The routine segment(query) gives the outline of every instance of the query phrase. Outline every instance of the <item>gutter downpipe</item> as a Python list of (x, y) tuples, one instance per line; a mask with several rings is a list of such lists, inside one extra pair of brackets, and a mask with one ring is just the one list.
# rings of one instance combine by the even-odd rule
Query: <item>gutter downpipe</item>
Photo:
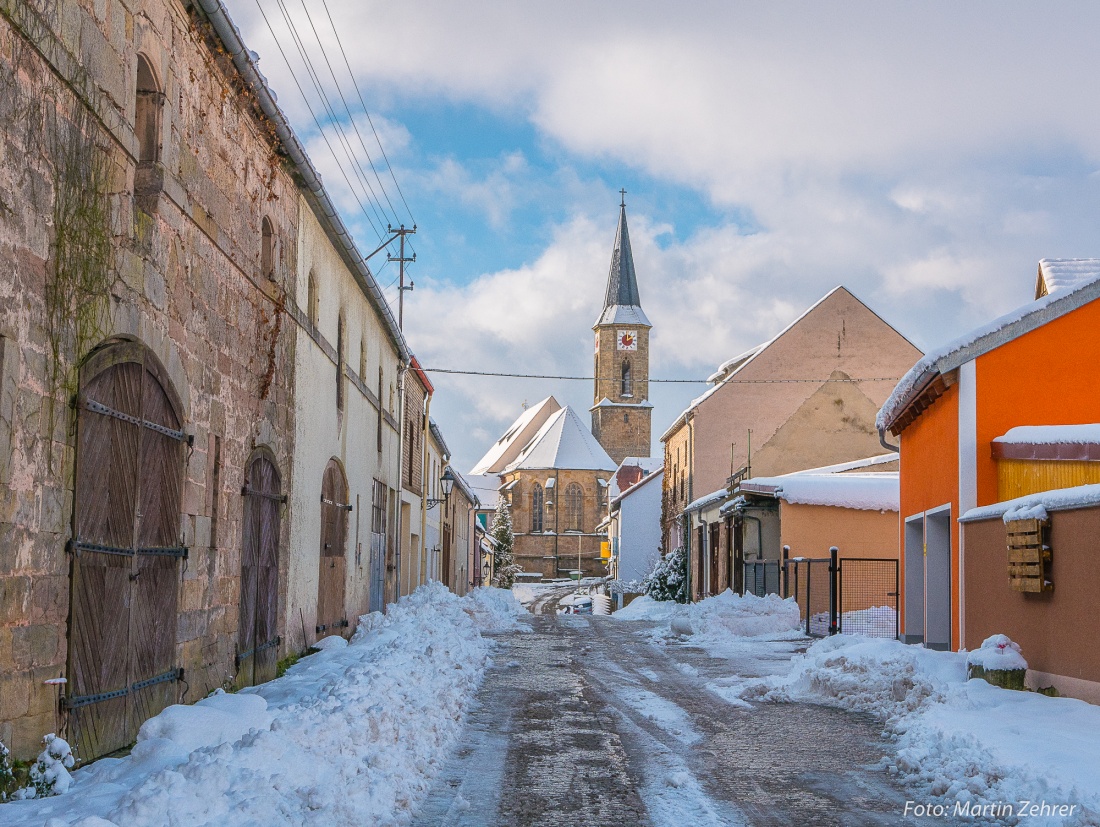
[[(693, 591), (692, 572), (693, 568), (692, 541), (693, 534), (690, 514), (684, 513), (685, 536), (688, 552), (687, 581), (688, 603), (694, 602), (692, 598)], [(695, 460), (694, 445), (694, 413), (687, 418), (687, 424), (689, 431), (689, 449), (688, 454), (691, 463), (688, 475), (688, 489), (687, 499), (688, 503), (694, 502), (694, 464)]]
[[(432, 392), (425, 393), (422, 415), (422, 448), (421, 455), (422, 481), (421, 512), (421, 543), (418, 578), (418, 585), (424, 585), (428, 580), (431, 574), (427, 572), (427, 539), (426, 530), (427, 522), (428, 476), (427, 472), (429, 453), (428, 449), (429, 427), (429, 415)], [(440, 531), (442, 528), (442, 515), (440, 521)], [(442, 503), (438, 506), (442, 513)]]
[(896, 452), (900, 454), (900, 445), (895, 446), (888, 443), (885, 438), (885, 428), (881, 428), (877, 430), (880, 443), (883, 447), (892, 452)]
[(263, 113), (271, 122), (278, 138), (295, 166), (303, 184), (319, 207), (323, 220), (332, 236), (339, 240), (342, 251), (360, 287), (382, 317), (402, 363), (409, 363), (411, 355), (401, 331), (378, 284), (348, 231), (321, 180), (285, 116), (279, 107), (234, 24), (229, 17), (221, 0), (195, 0), (198, 6), (206, 16), (231, 57), (235, 67), (252, 90)]

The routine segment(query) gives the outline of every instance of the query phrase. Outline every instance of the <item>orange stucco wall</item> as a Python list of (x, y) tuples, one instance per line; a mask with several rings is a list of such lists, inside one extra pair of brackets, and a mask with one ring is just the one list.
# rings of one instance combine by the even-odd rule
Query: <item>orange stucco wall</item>
[(999, 502), (997, 465), (990, 452), (991, 441), (1017, 425), (1083, 424), (1100, 422), (1100, 397), (1096, 392), (1096, 378), (1100, 362), (1100, 301), (1094, 301), (976, 359), (977, 393), (977, 505)]
[[(958, 570), (959, 528), (956, 520), (959, 515), (958, 482), (959, 456), (959, 407), (958, 386), (954, 384), (930, 408), (922, 413), (902, 434), (900, 439), (901, 449), (899, 551), (903, 542), (904, 520), (908, 517), (950, 503), (952, 520), (952, 588), (951, 603), (952, 625), (952, 648), (959, 647), (959, 583)], [(904, 564), (901, 573), (901, 612), (904, 619)], [(902, 634), (906, 632), (902, 619)]]
[(841, 557), (880, 558), (897, 558), (899, 548), (899, 525), (897, 512), (870, 511), (829, 506), (792, 504), (782, 501), (781, 506), (781, 543), (790, 547), (792, 556), (827, 557), (831, 546), (837, 546)]

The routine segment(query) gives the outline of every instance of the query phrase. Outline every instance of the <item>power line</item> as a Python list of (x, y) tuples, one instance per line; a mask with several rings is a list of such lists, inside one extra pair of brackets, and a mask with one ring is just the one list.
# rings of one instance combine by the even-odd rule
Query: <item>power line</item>
[(337, 29), (327, 4), (327, 0), (322, 0), (322, 3), (336, 37), (336, 41), (363, 109), (387, 166), (399, 195), (415, 225), (417, 223), (397, 180), (391, 163), (390, 163), (370, 115), (358, 83), (352, 70)]
[(286, 65), (319, 131), (347, 184), (351, 193), (358, 203), (362, 212), (381, 240), (383, 235), (375, 225), (360, 198), (346, 171), (322, 126), (320, 120), (303, 89), (295, 71), (288, 58), (259, 0), (255, 0), (264, 20)]
[[(430, 373), (528, 379), (582, 381), (595, 381), (595, 377), (589, 376), (541, 375), (449, 369), (422, 367), (424, 371)], [(718, 384), (797, 384), (802, 383), (823, 384), (827, 382), (846, 382), (850, 383), (873, 382), (899, 382), (901, 377), (877, 377), (873, 378), (818, 379), (727, 379)], [(686, 384), (711, 384), (707, 379), (651, 379), (646, 380), (651, 383)]]
[[(383, 217), (380, 202), (358, 160), (344, 131), (341, 121), (337, 116), (301, 37), (283, 0), (275, 0), (278, 6), (317, 94), (328, 116), (330, 124), (335, 130), (346, 155), (364, 188), (364, 194), (371, 206), (381, 226), (390, 223), (387, 217)], [(385, 237), (380, 228), (375, 227), (380, 239)]]

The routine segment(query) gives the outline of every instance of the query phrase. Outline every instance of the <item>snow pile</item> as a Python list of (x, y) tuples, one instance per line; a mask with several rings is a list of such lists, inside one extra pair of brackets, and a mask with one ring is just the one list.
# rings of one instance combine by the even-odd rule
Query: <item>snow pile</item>
[(647, 595), (643, 595), (636, 598), (623, 608), (613, 613), (612, 617), (621, 620), (637, 621), (642, 620), (663, 621), (669, 619), (683, 609), (683, 605), (672, 601), (657, 601)]
[(531, 615), (514, 595), (514, 588), (510, 590), (492, 587), (479, 587), (468, 593), (464, 600), (466, 612), (474, 621), (481, 632), (489, 634), (513, 631), (530, 630), (530, 625), (523, 621)]
[(13, 796), (14, 800), (28, 800), (48, 796), (63, 795), (68, 791), (72, 783), (72, 777), (68, 771), (75, 765), (75, 759), (68, 743), (51, 732), (43, 738), (45, 748), (40, 754), (28, 773), (31, 785), (15, 792)]
[(614, 613), (613, 617), (622, 620), (655, 620), (664, 624), (657, 635), (693, 635), (693, 643), (705, 646), (709, 643), (726, 641), (732, 637), (752, 638), (771, 637), (782, 639), (800, 635), (800, 610), (793, 598), (784, 600), (777, 595), (768, 595), (762, 598), (749, 594), (741, 596), (727, 590), (721, 594), (693, 604), (681, 604), (670, 601), (655, 601), (647, 596), (637, 598), (628, 606)]
[[(897, 614), (893, 606), (877, 606), (864, 609), (844, 612), (840, 618), (840, 630), (846, 635), (860, 635), (874, 637), (894, 638), (897, 633)], [(810, 619), (810, 632), (814, 635), (827, 635), (829, 628), (829, 614), (825, 612), (812, 615)]]
[(234, 695), (219, 694), (191, 706), (173, 706), (144, 725), (130, 757), (102, 760), (74, 773), (69, 795), (0, 806), (0, 825), (50, 822), (51, 827), (73, 824), (90, 817), (109, 819), (99, 825), (297, 825), (306, 823), (387, 825), (405, 823), (461, 731), (463, 718), (488, 663), (490, 644), (478, 630), (498, 628), (512, 612), (498, 596), (481, 594), (459, 599), (439, 583), (430, 583), (390, 607), (388, 613), (363, 616), (349, 646), (329, 648), (300, 661), (281, 678)]
[[(788, 675), (755, 681), (740, 692), (743, 698), (777, 702), (802, 701), (826, 704), (874, 715), (884, 722), (887, 733), (897, 739), (896, 757), (890, 768), (910, 787), (947, 801), (950, 807), (1030, 800), (1078, 805), (1071, 819), (1028, 818), (1028, 825), (1065, 824), (1096, 824), (1100, 811), (1100, 708), (1080, 701), (996, 688), (982, 680), (966, 680), (968, 653), (937, 652), (891, 640), (866, 639), (840, 635), (817, 642), (803, 655), (795, 658)], [(986, 642), (996, 649), (1003, 640), (998, 635)], [(1013, 657), (988, 653), (980, 658)]]
[(967, 666), (978, 666), (988, 671), (1013, 670), (1026, 670), (1028, 666), (1027, 661), (1022, 657), (1020, 646), (1005, 635), (997, 634), (986, 639), (979, 649), (967, 654)]

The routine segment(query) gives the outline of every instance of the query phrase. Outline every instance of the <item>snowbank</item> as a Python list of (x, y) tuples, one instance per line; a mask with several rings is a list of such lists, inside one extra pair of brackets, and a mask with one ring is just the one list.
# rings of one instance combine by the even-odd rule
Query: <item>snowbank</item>
[(191, 706), (173, 706), (146, 723), (129, 758), (101, 760), (75, 773), (68, 795), (0, 806), (0, 825), (48, 824), (59, 827), (95, 817), (98, 825), (204, 825), (397, 824), (406, 822), (460, 732), (463, 718), (488, 663), (490, 644), (480, 633), (513, 627), (523, 610), (501, 590), (481, 589), (462, 599), (434, 582), (380, 613), (363, 616), (349, 646), (329, 648), (299, 662), (280, 679), (233, 695), (220, 693)]
[[(1072, 818), (1027, 818), (1028, 826), (1053, 824), (1097, 824), (1100, 803), (1100, 708), (1080, 701), (1001, 689), (980, 680), (966, 680), (967, 653), (936, 652), (894, 641), (840, 636), (817, 641), (803, 656), (796, 657), (788, 675), (757, 680), (741, 693), (744, 698), (777, 702), (810, 701), (876, 715), (897, 740), (896, 756), (890, 769), (912, 788), (961, 806), (1032, 800), (1078, 805)], [(998, 823), (1016, 824), (1012, 818)]]
[(523, 620), (531, 616), (514, 595), (514, 591), (492, 587), (479, 587), (468, 593), (464, 600), (465, 604), (464, 608), (483, 634), (530, 630), (530, 625)]
[(799, 637), (800, 613), (794, 598), (785, 600), (774, 594), (761, 598), (749, 594), (740, 596), (727, 589), (721, 594), (693, 604), (680, 604), (670, 601), (655, 601), (646, 596), (635, 599), (630, 605), (614, 613), (613, 617), (622, 620), (655, 620), (667, 624), (660, 631), (676, 635), (692, 635), (694, 644), (705, 645), (711, 641), (723, 641), (733, 637), (755, 637), (774, 636), (780, 638)]

